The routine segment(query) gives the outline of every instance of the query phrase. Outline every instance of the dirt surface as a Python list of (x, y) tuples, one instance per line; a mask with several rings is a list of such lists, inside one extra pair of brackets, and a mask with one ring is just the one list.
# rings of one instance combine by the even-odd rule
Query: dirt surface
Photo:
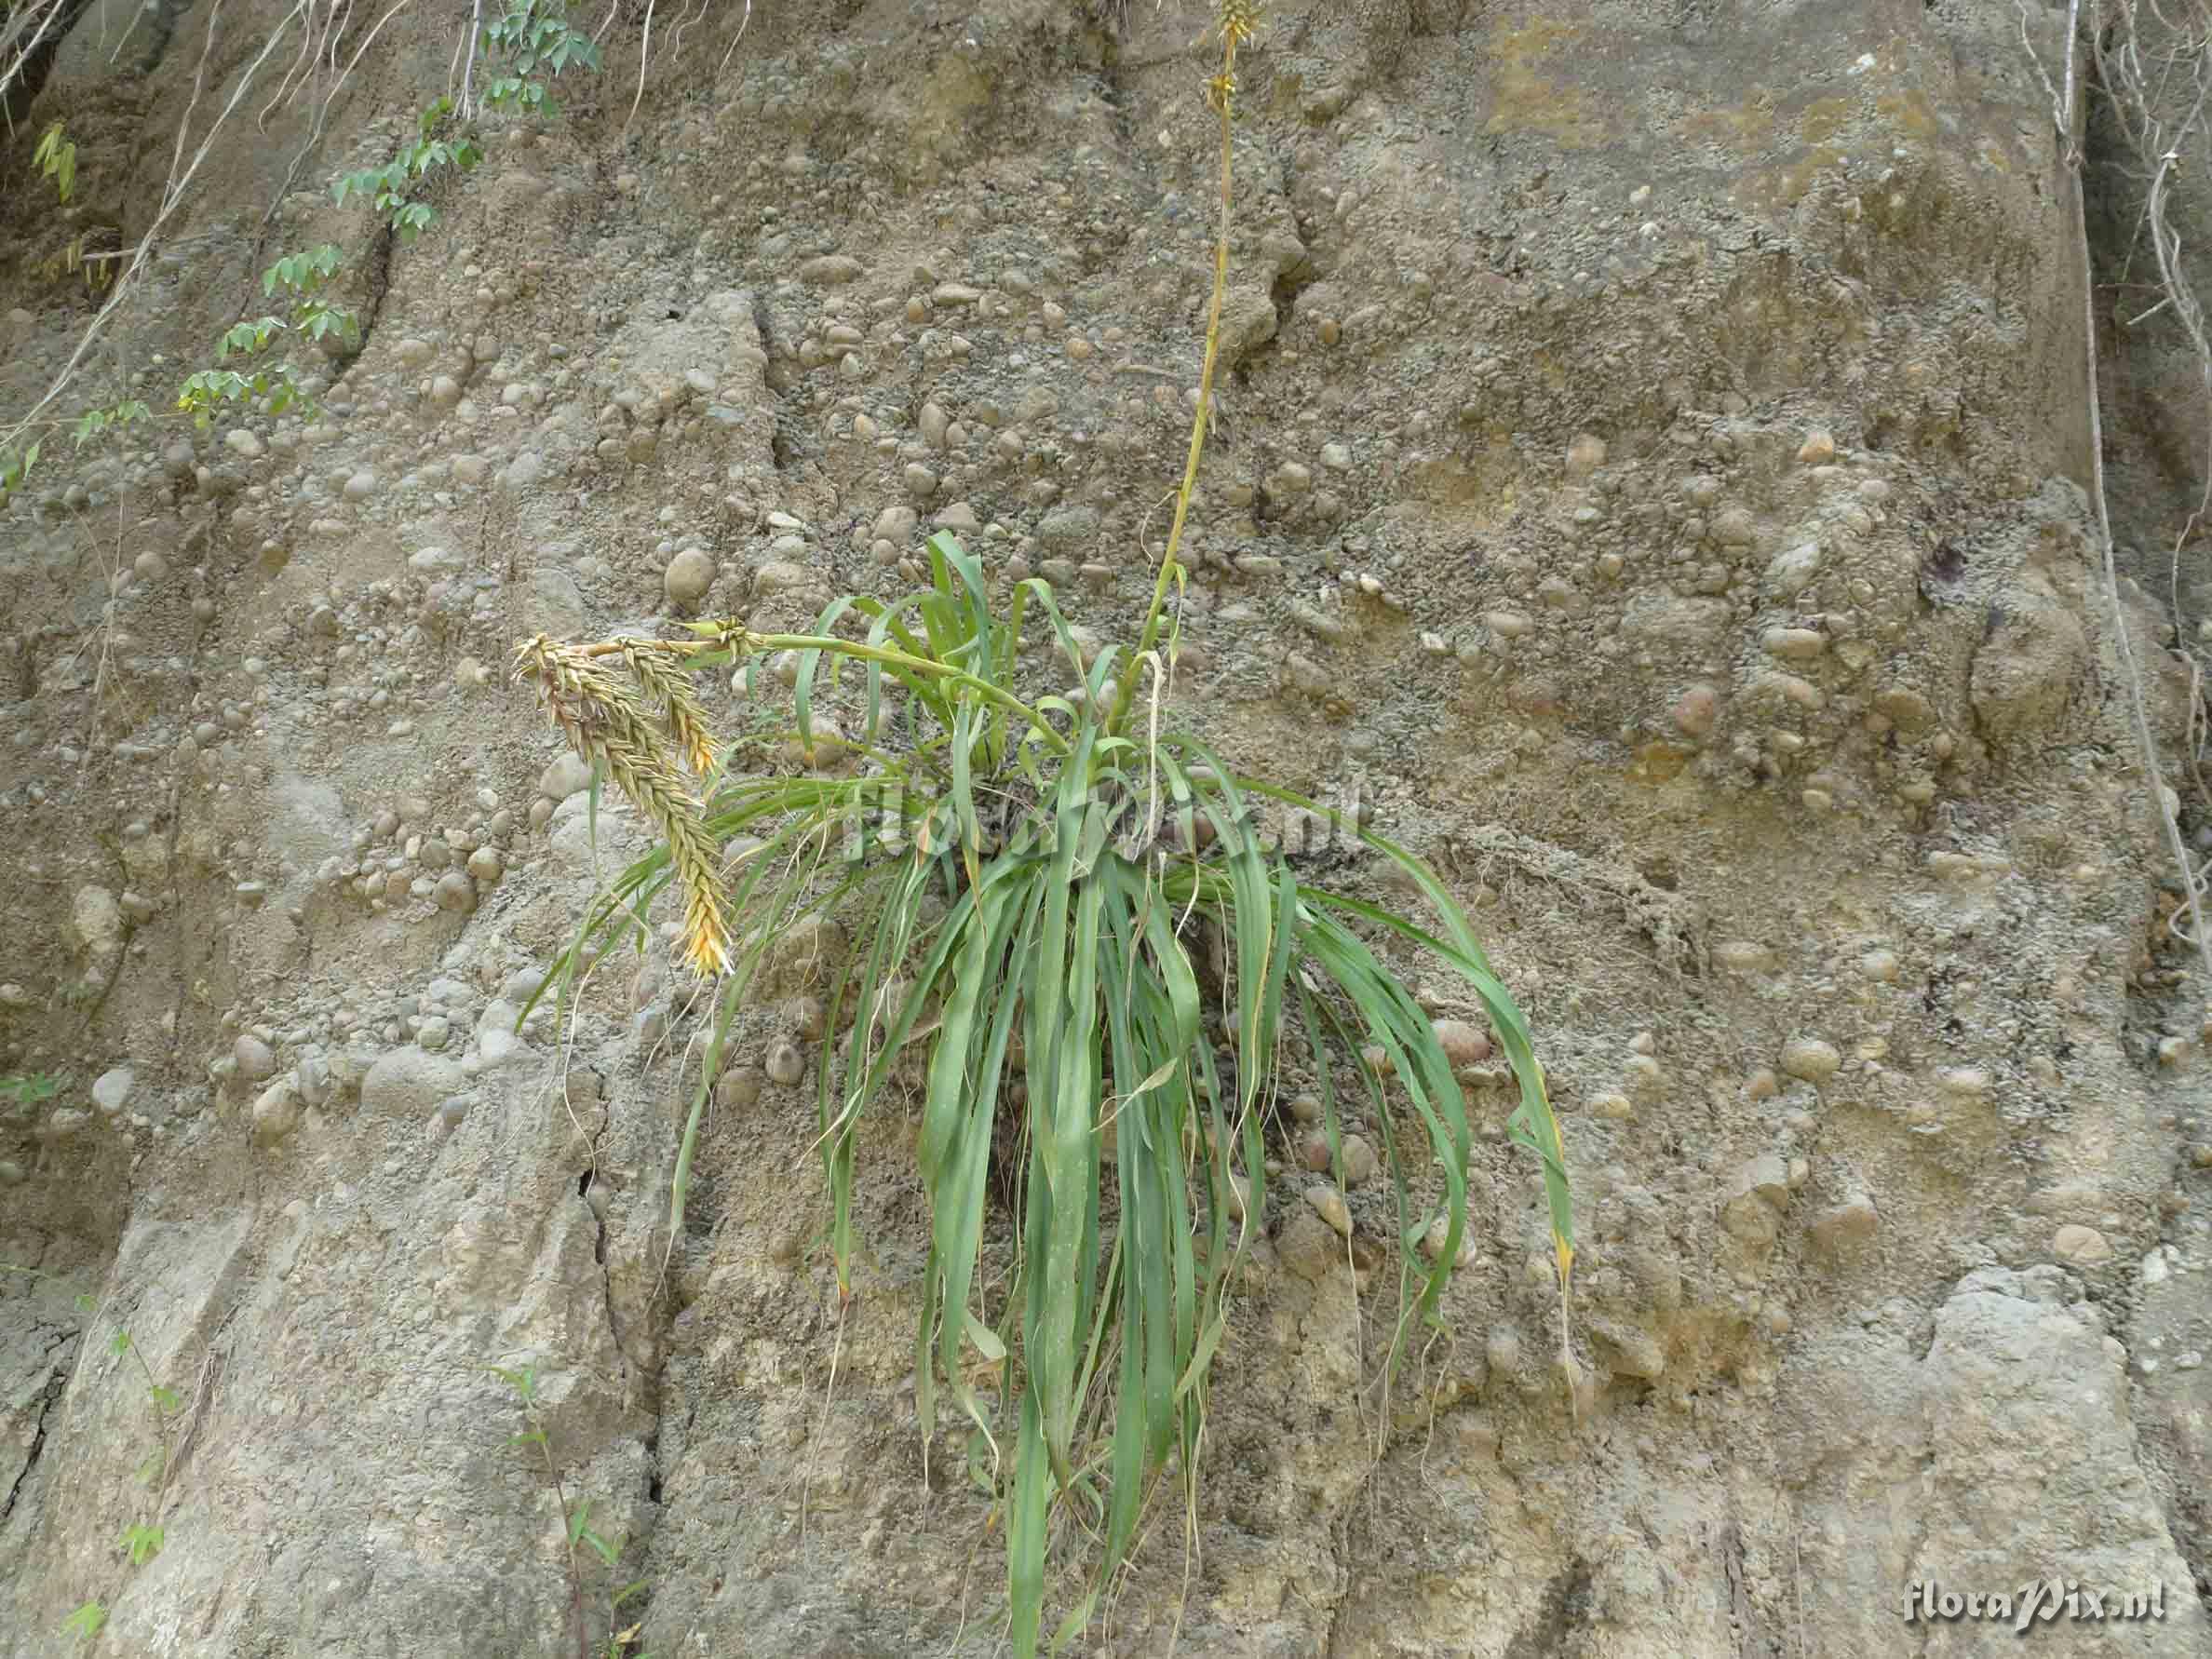
[[(676, 1240), (666, 1196), (708, 1008), (665, 948), (598, 974), (572, 1025), (519, 1007), (638, 826), (588, 796), (506, 664), (517, 640), (654, 628), (700, 611), (801, 627), (834, 591), (904, 592), (928, 531), (954, 527), (1001, 583), (1041, 573), (1101, 639), (1140, 619), (1194, 402), (1215, 196), (1203, 8), (787, 3), (609, 17), (602, 74), (563, 78), (555, 119), (492, 118), (485, 160), (403, 244), (329, 182), (387, 158), (448, 81), (458, 17), (196, 5), (83, 9), (17, 126), (0, 196), (0, 415), (35, 402), (105, 303), (80, 256), (135, 244), (162, 211), (178, 134), (232, 111), (55, 414), (137, 394), (161, 411), (281, 253), (330, 241), (366, 340), (317, 374), (317, 411), (160, 423), (47, 455), (0, 515), (1, 1072), (60, 1085), (0, 1107), (0, 1656), (68, 1652), (72, 1609), (108, 1610), (95, 1652), (155, 1655), (573, 1654), (560, 1515), (494, 1366), (534, 1366), (564, 1489), (648, 1589), (615, 1619), (656, 1655), (987, 1653), (1003, 1647), (1005, 1558), (958, 1434), (923, 1448), (911, 1395), (912, 1324), (928, 1234), (903, 1124), (870, 1131), (856, 1300), (843, 1312), (825, 1260), (812, 1092), (743, 1072), (791, 1032), (784, 1003), (749, 1008)], [(1650, 1659), (2016, 1652), (2009, 1625), (1906, 1619), (1912, 1587), (2006, 1592), (2041, 1576), (2163, 1597), (2161, 1619), (2040, 1626), (2039, 1655), (2212, 1652), (2212, 1403), (2205, 1006), (2135, 739), (2090, 507), (2079, 233), (2048, 104), (2012, 3), (1444, 7), (1277, 6), (1244, 67), (1225, 374), (1195, 509), (1179, 717), (1287, 785), (1371, 811), (1451, 882), (1539, 1033), (1579, 1191), (1578, 1399), (1558, 1381), (1557, 1298), (1534, 1167), (1504, 1140), (1504, 1090), (1477, 1090), (1473, 1244), (1438, 1339), (1383, 1393), (1396, 1275), (1355, 1269), (1291, 1180), (1277, 1194), (1217, 1366), (1194, 1549), (1167, 1500), (1084, 1646), (1115, 1653)], [(2170, 350), (2108, 340), (2130, 638), (2190, 837), (2212, 824), (2192, 769), (2192, 588), (2158, 582), (2198, 429)], [(57, 117), (80, 144), (72, 207), (32, 186), (30, 144)], [(1356, 1237), (1391, 1248), (1387, 1204), (1353, 1190)], [(116, 1538), (157, 1507), (164, 1546), (132, 1567)], [(774, 724), (773, 695), (717, 705), (732, 731)], [(2063, 14), (2035, 12), (2029, 40), (2057, 63)]]

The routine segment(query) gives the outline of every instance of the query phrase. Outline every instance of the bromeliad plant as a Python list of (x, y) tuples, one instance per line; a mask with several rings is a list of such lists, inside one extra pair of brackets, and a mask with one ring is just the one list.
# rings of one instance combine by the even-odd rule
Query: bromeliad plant
[[(1024, 620), (1038, 614), (1070, 661), (1084, 660), (1046, 583), (1023, 581), (998, 614), (976, 559), (942, 533), (930, 540), (931, 586), (895, 602), (850, 595), (828, 606), (809, 635), (762, 635), (735, 623), (698, 624), (692, 641), (525, 645), (519, 658), (563, 733), (659, 829), (662, 844), (611, 886), (548, 981), (564, 995), (590, 954), (621, 942), (669, 886), (681, 897), (689, 961), (721, 980), (719, 1015), (681, 1147), (669, 1235), (676, 1236), (705, 1105), (735, 1017), (778, 940), (813, 919), (840, 919), (864, 945), (831, 966), (829, 1030), (851, 1035), (816, 1068), (819, 1145), (830, 1196), (830, 1247), (842, 1296), (850, 1294), (856, 1144), (860, 1125), (898, 1089), (902, 1059), (923, 1072), (918, 1158), (933, 1222), (917, 1331), (918, 1404), (926, 1444), (941, 1400), (973, 1422), (993, 1466), (1005, 1467), (1003, 1423), (1016, 1423), (1007, 1517), (1016, 1652), (1032, 1653), (1038, 1636), (1047, 1517), (1062, 1499), (1099, 1531), (1108, 1571), (1129, 1547), (1146, 1485), (1172, 1455), (1194, 1481), (1210, 1362), (1223, 1336), (1231, 1271), (1267, 1200), (1262, 1126), (1286, 1065), (1310, 1066), (1335, 1127), (1333, 1075), (1356, 1070), (1370, 1097), (1395, 1184), (1407, 1311), (1433, 1323), (1465, 1228), (1469, 1129), (1460, 1085), (1433, 1026), (1376, 944), (1429, 951), (1470, 984), (1521, 1085), (1509, 1132), (1541, 1158), (1563, 1290), (1571, 1264), (1571, 1208), (1560, 1144), (1528, 1025), (1450, 896), (1421, 858), (1363, 826), (1358, 839), (1409, 877), (1435, 913), (1429, 924), (1309, 883), (1261, 831), (1256, 800), (1317, 813), (1313, 802), (1233, 769), (1197, 736), (1154, 729), (1174, 641), (1139, 665), (1151, 696), (1117, 695), (1113, 649), (1090, 661), (1079, 696), (1022, 695)], [(794, 743), (814, 768), (741, 773), (716, 750), (687, 671), (739, 665), (750, 683), (765, 656), (795, 653)], [(1003, 1113), (1018, 1151), (1013, 1292), (993, 1309), (978, 1279)], [(856, 676), (866, 712), (847, 737), (816, 713), (824, 691)], [(970, 1351), (1002, 1383), (1002, 1417), (970, 1385)], [(1441, 1217), (1445, 1234), (1425, 1266), (1413, 1248)], [(1412, 1321), (1400, 1320), (1385, 1365), (1396, 1363)]]
[[(1261, 833), (1258, 803), (1319, 812), (1298, 794), (1237, 772), (1196, 735), (1160, 729), (1176, 662), (1180, 544), (1201, 454), (1217, 356), (1230, 197), (1229, 106), (1250, 12), (1231, 0), (1221, 20), (1224, 66), (1208, 89), (1222, 128), (1221, 224), (1199, 407), (1174, 521), (1137, 648), (1086, 654), (1043, 580), (1021, 580), (996, 609), (979, 562), (948, 534), (929, 539), (929, 585), (895, 601), (847, 594), (803, 634), (759, 633), (734, 620), (695, 623), (684, 639), (525, 643), (517, 661), (569, 743), (659, 829), (660, 844), (601, 896), (547, 984), (565, 999), (595, 953), (643, 932), (651, 902), (675, 888), (689, 963), (719, 980), (719, 1011), (678, 1156), (669, 1237), (677, 1238), (702, 1119), (734, 1021), (782, 940), (811, 923), (834, 922), (854, 945), (826, 964), (830, 1033), (815, 1072), (831, 1255), (842, 1297), (851, 1296), (856, 1143), (870, 1115), (919, 1093), (918, 1160), (933, 1228), (916, 1329), (917, 1398), (925, 1448), (946, 1406), (972, 1423), (976, 1460), (1005, 1502), (1014, 1652), (1031, 1655), (1042, 1636), (1047, 1534), (1057, 1513), (1098, 1540), (1100, 1569), (1059, 1631), (1078, 1632), (1133, 1542), (1148, 1488), (1173, 1463), (1194, 1507), (1210, 1365), (1226, 1333), (1232, 1274), (1267, 1201), (1263, 1127), (1287, 1070), (1313, 1075), (1335, 1144), (1335, 1083), (1356, 1076), (1382, 1134), (1396, 1196), (1402, 1310), (1384, 1368), (1399, 1361), (1416, 1318), (1435, 1324), (1465, 1227), (1470, 1135), (1462, 1089), (1436, 1030), (1382, 951), (1425, 951), (1463, 977), (1483, 1006), (1521, 1089), (1508, 1131), (1541, 1162), (1564, 1308), (1573, 1248), (1564, 1154), (1529, 1027), (1450, 895), (1421, 858), (1361, 825), (1353, 833), (1411, 881), (1433, 914), (1424, 922), (1313, 883)], [(764, 744), (717, 745), (691, 676), (715, 669), (758, 692), (764, 660), (790, 681), (793, 724), (778, 762)], [(1080, 689), (1042, 695), (1043, 655), (1073, 667)], [(979, 1271), (988, 1234), (1012, 1261), (1003, 1294)], [(1014, 1193), (1008, 1238), (991, 1233), (994, 1191)], [(849, 698), (845, 728), (822, 711), (830, 696)]]

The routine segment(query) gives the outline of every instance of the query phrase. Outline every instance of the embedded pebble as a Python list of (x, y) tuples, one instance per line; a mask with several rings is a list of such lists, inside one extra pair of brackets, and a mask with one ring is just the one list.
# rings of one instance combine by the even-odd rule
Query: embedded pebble
[(716, 1103), (726, 1108), (741, 1108), (750, 1106), (756, 1102), (766, 1081), (765, 1075), (760, 1067), (747, 1064), (733, 1067), (723, 1072), (716, 1086)]
[(2052, 1240), (2052, 1251), (2062, 1260), (2079, 1265), (2095, 1265), (2112, 1260), (2114, 1249), (2102, 1233), (2086, 1225), (2070, 1223), (2057, 1229)]
[(1097, 510), (1087, 506), (1074, 506), (1048, 513), (1039, 525), (1038, 537), (1045, 546), (1064, 549), (1086, 549), (1098, 535), (1100, 520)]
[(1489, 1370), (1495, 1375), (1510, 1377), (1519, 1369), (1522, 1355), (1522, 1342), (1517, 1331), (1513, 1326), (1501, 1324), (1492, 1328), (1486, 1337), (1485, 1356)]
[(1877, 694), (1872, 702), (1875, 710), (1893, 724), (1900, 734), (1909, 737), (1922, 735), (1936, 723), (1936, 710), (1927, 698), (1918, 691), (1909, 687), (1893, 687)]
[(805, 1059), (796, 1045), (787, 1041), (772, 1045), (765, 1058), (764, 1068), (769, 1080), (778, 1085), (788, 1086), (799, 1083), (805, 1072)]
[(669, 601), (681, 605), (694, 604), (705, 596), (712, 586), (717, 573), (713, 559), (702, 549), (692, 547), (680, 552), (668, 562), (664, 574), (664, 590)]
[(1762, 648), (1769, 654), (1788, 660), (1804, 660), (1822, 654), (1827, 649), (1827, 638), (1816, 630), (1794, 627), (1770, 627), (1761, 636)]
[(1455, 1071), (1488, 1060), (1491, 1053), (1491, 1043), (1488, 1033), (1469, 1021), (1456, 1018), (1442, 1018), (1433, 1021), (1433, 1030), (1450, 1065)]
[(1356, 1187), (1363, 1185), (1374, 1179), (1379, 1170), (1379, 1161), (1375, 1151), (1361, 1135), (1346, 1135), (1341, 1140), (1346, 1185)]
[(249, 1081), (263, 1082), (273, 1076), (276, 1069), (276, 1056), (268, 1045), (250, 1033), (242, 1033), (234, 1043), (233, 1053), (237, 1075)]
[(1686, 690), (1676, 703), (1672, 715), (1674, 725), (1686, 735), (1702, 736), (1709, 733), (1715, 722), (1719, 703), (1719, 695), (1711, 686), (1698, 685)]
[(821, 286), (836, 286), (851, 283), (865, 274), (865, 267), (859, 260), (842, 254), (824, 254), (804, 261), (796, 268), (800, 280)]
[(1756, 524), (1750, 513), (1739, 506), (1723, 510), (1715, 516), (1710, 527), (1713, 539), (1722, 546), (1750, 546), (1756, 541)]
[(303, 1055), (294, 1073), (302, 1098), (307, 1105), (320, 1107), (331, 1099), (336, 1089), (337, 1074), (329, 1058), (318, 1049), (311, 1048)]
[(1855, 1196), (1821, 1213), (1810, 1224), (1809, 1230), (1816, 1241), (1833, 1250), (1869, 1241), (1880, 1229), (1880, 1214), (1869, 1198)]
[(1784, 551), (1771, 561), (1765, 573), (1764, 587), (1771, 597), (1795, 599), (1819, 575), (1824, 561), (1818, 543), (1806, 543)]
[(579, 756), (569, 752), (560, 755), (546, 768), (539, 781), (539, 793), (556, 802), (562, 801), (590, 788), (592, 767)]
[(1315, 1183), (1305, 1188), (1304, 1196), (1308, 1205), (1340, 1237), (1349, 1238), (1352, 1231), (1352, 1219), (1344, 1197), (1334, 1186), (1324, 1183)]
[(118, 1066), (102, 1072), (90, 1086), (92, 1099), (101, 1111), (110, 1115), (119, 1113), (128, 1097), (135, 1080), (133, 1070), (128, 1066)]
[(439, 909), (450, 912), (467, 913), (476, 910), (478, 901), (474, 884), (466, 874), (459, 870), (449, 870), (438, 879), (432, 893)]
[(425, 1115), (438, 1100), (460, 1091), (465, 1078), (459, 1062), (416, 1046), (403, 1046), (384, 1054), (368, 1070), (359, 1086), (363, 1111), (409, 1118)]
[(1779, 1208), (1787, 1202), (1789, 1193), (1788, 1167), (1782, 1158), (1773, 1153), (1763, 1153), (1739, 1166), (1733, 1175), (1729, 1190), (1732, 1198), (1752, 1196)]
[(1277, 1259), (1293, 1273), (1308, 1281), (1318, 1282), (1344, 1261), (1345, 1255), (1341, 1239), (1327, 1222), (1311, 1208), (1297, 1207), (1286, 1219), (1275, 1242)]
[(264, 1145), (273, 1143), (293, 1133), (301, 1122), (303, 1113), (301, 1099), (294, 1082), (289, 1077), (273, 1084), (257, 1097), (251, 1109), (252, 1134), (255, 1140)]
[[(1423, 1254), (1433, 1261), (1444, 1253), (1450, 1235), (1450, 1217), (1439, 1214), (1424, 1233), (1419, 1245)], [(1472, 1266), (1476, 1260), (1471, 1228), (1463, 1228), (1453, 1264), (1457, 1268), (1463, 1269)]]
[(527, 1045), (515, 1029), (519, 1010), (506, 1003), (494, 1003), (478, 1024), (476, 1055), (481, 1069), (492, 1069), (502, 1066), (524, 1052)]
[(1793, 1077), (1816, 1083), (1823, 1082), (1836, 1074), (1841, 1065), (1841, 1056), (1833, 1045), (1824, 1041), (1811, 1038), (1796, 1038), (1785, 1045), (1780, 1057), (1781, 1069)]
[(1232, 1170), (1227, 1177), (1226, 1205), (1232, 1219), (1240, 1221), (1247, 1221), (1251, 1202), (1251, 1181), (1248, 1176)]

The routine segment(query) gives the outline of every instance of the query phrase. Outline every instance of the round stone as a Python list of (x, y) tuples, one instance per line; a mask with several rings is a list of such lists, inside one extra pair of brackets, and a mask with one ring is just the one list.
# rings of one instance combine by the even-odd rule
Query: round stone
[(716, 1098), (718, 1104), (725, 1108), (737, 1109), (750, 1106), (757, 1101), (765, 1079), (761, 1069), (751, 1065), (741, 1065), (725, 1072), (717, 1084)]
[(2057, 1228), (2053, 1237), (2052, 1249), (2060, 1259), (2077, 1265), (2095, 1265), (2111, 1260), (2114, 1254), (2113, 1248), (2100, 1232), (2089, 1226), (2070, 1223)]
[(1780, 1059), (1781, 1069), (1791, 1076), (1806, 1081), (1820, 1083), (1835, 1075), (1841, 1065), (1841, 1056), (1833, 1045), (1818, 1039), (1796, 1038), (1785, 1045)]
[(92, 1084), (91, 1092), (95, 1103), (103, 1113), (112, 1115), (119, 1112), (128, 1097), (134, 1082), (134, 1072), (129, 1066), (118, 1066), (104, 1072)]
[(303, 1117), (302, 1103), (297, 1088), (289, 1077), (273, 1084), (257, 1098), (251, 1110), (252, 1133), (257, 1141), (267, 1144), (282, 1140), (297, 1128)]
[(263, 1082), (273, 1076), (276, 1069), (276, 1056), (267, 1044), (250, 1033), (243, 1033), (235, 1041), (233, 1052), (238, 1075), (251, 1082)]
[(765, 1067), (767, 1075), (773, 1082), (786, 1086), (797, 1084), (804, 1074), (804, 1059), (797, 1045), (789, 1042), (779, 1042), (771, 1047), (766, 1057)]
[(361, 1105), (366, 1112), (412, 1117), (426, 1113), (438, 1100), (462, 1089), (464, 1077), (458, 1061), (412, 1046), (394, 1049), (381, 1057), (369, 1070), (361, 1084)]
[(1305, 1188), (1304, 1197), (1315, 1212), (1341, 1237), (1349, 1237), (1352, 1230), (1352, 1218), (1342, 1194), (1332, 1185), (1317, 1183)]
[(1585, 478), (1605, 465), (1608, 455), (1608, 447), (1605, 440), (1592, 434), (1579, 434), (1571, 441), (1566, 453), (1566, 471), (1571, 478)]
[(1455, 1071), (1482, 1062), (1490, 1058), (1491, 1047), (1488, 1034), (1470, 1022), (1456, 1018), (1441, 1018), (1434, 1021), (1434, 1032), (1450, 1064)]
[(705, 550), (694, 547), (680, 551), (667, 565), (664, 580), (665, 590), (670, 601), (680, 605), (692, 605), (704, 598), (715, 580), (716, 571), (714, 561)]
[(473, 911), (478, 904), (473, 882), (461, 870), (448, 870), (436, 883), (433, 895), (439, 908), (447, 911), (465, 914)]
[(581, 758), (572, 753), (564, 753), (547, 765), (539, 781), (539, 794), (557, 802), (562, 801), (589, 788), (591, 780), (591, 766)]

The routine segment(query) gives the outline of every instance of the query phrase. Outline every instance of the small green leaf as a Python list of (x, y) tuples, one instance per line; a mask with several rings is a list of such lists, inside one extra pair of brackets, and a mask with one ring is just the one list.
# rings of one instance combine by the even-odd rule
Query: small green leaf
[(1006, 1349), (997, 1334), (972, 1313), (964, 1315), (966, 1335), (987, 1362), (994, 1364), (1004, 1361), (1006, 1356)]
[(67, 1616), (61, 1626), (63, 1632), (85, 1639), (96, 1637), (107, 1621), (108, 1613), (98, 1600), (88, 1600)]

